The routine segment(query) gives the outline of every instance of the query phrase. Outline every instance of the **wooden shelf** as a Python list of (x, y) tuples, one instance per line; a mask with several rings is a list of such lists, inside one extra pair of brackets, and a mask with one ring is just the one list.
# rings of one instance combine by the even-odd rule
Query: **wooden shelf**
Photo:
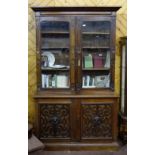
[(110, 70), (110, 68), (84, 68), (81, 70), (86, 71), (103, 71)]
[(41, 31), (41, 34), (69, 34), (69, 32), (67, 31)]
[(57, 68), (45, 67), (41, 67), (41, 70), (44, 71), (69, 71), (69, 68)]
[(91, 86), (82, 86), (82, 89), (107, 89), (111, 87), (103, 87)]
[(82, 32), (82, 34), (91, 35), (110, 35), (110, 33), (108, 32)]
[(71, 47), (45, 47), (47, 48), (43, 47), (42, 46), (41, 50), (45, 50), (58, 49), (69, 49)]
[(101, 47), (97, 46), (92, 47), (94, 46), (85, 46), (81, 48), (86, 49), (109, 49), (111, 47), (107, 46), (99, 46)]

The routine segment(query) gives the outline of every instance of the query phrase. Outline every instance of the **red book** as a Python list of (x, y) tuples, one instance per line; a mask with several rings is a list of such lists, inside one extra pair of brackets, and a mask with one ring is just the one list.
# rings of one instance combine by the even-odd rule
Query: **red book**
[(99, 55), (94, 55), (94, 68), (103, 68), (103, 55), (101, 54), (97, 54)]

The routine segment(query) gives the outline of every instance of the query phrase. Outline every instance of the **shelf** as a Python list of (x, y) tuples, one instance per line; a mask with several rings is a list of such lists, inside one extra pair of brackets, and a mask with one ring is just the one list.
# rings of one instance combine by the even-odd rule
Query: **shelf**
[(41, 50), (46, 50), (59, 49), (69, 49), (71, 47), (42, 47)]
[(67, 86), (69, 87), (52, 87), (40, 88), (43, 90), (50, 90), (55, 89), (56, 90), (69, 89), (71, 87)]
[(82, 86), (82, 89), (102, 89), (111, 88), (109, 87), (102, 87), (90, 86)]
[(84, 68), (81, 70), (86, 71), (106, 71), (111, 69), (109, 68)]
[(82, 34), (91, 35), (110, 35), (110, 33), (108, 32), (82, 32)]
[(96, 86), (82, 86), (82, 88), (96, 88)]
[(95, 47), (87, 46), (81, 47), (84, 49), (109, 49), (111, 47), (107, 46), (99, 46), (101, 47), (95, 46), (97, 47), (93, 46)]
[(69, 68), (57, 68), (45, 67), (41, 67), (41, 70), (44, 71), (69, 71)]
[(41, 31), (41, 34), (69, 34), (69, 32), (67, 31)]

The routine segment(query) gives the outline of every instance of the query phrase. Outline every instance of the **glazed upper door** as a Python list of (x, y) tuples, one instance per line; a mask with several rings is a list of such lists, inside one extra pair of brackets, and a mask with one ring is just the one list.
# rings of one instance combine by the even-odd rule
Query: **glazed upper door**
[(40, 38), (39, 42), (40, 42), (40, 61), (39, 67), (40, 71), (40, 77), (39, 81), (41, 90), (42, 89), (74, 89), (74, 78), (74, 53), (73, 49), (74, 45), (74, 29), (73, 31), (74, 23), (72, 19), (72, 18), (67, 17), (63, 16), (54, 16), (50, 17), (41, 17), (39, 22)]
[(93, 16), (86, 16), (84, 17), (79, 17), (77, 20), (77, 33), (78, 37), (77, 44), (78, 42), (77, 49), (77, 63), (78, 73), (77, 71), (78, 80), (77, 84), (79, 89), (98, 89), (113, 88), (113, 84), (114, 58), (114, 42), (113, 38), (115, 38), (113, 28), (115, 23), (111, 17)]

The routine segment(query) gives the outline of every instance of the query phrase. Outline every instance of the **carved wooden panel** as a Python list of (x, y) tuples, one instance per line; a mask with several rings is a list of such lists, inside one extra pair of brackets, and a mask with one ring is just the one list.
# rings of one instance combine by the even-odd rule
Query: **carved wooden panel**
[(85, 138), (101, 137), (102, 138), (112, 138), (112, 104), (83, 104), (82, 107), (82, 137)]
[(68, 104), (59, 104), (55, 105), (45, 104), (41, 104), (40, 107), (40, 137), (43, 138), (66, 138), (70, 137), (70, 105)]

